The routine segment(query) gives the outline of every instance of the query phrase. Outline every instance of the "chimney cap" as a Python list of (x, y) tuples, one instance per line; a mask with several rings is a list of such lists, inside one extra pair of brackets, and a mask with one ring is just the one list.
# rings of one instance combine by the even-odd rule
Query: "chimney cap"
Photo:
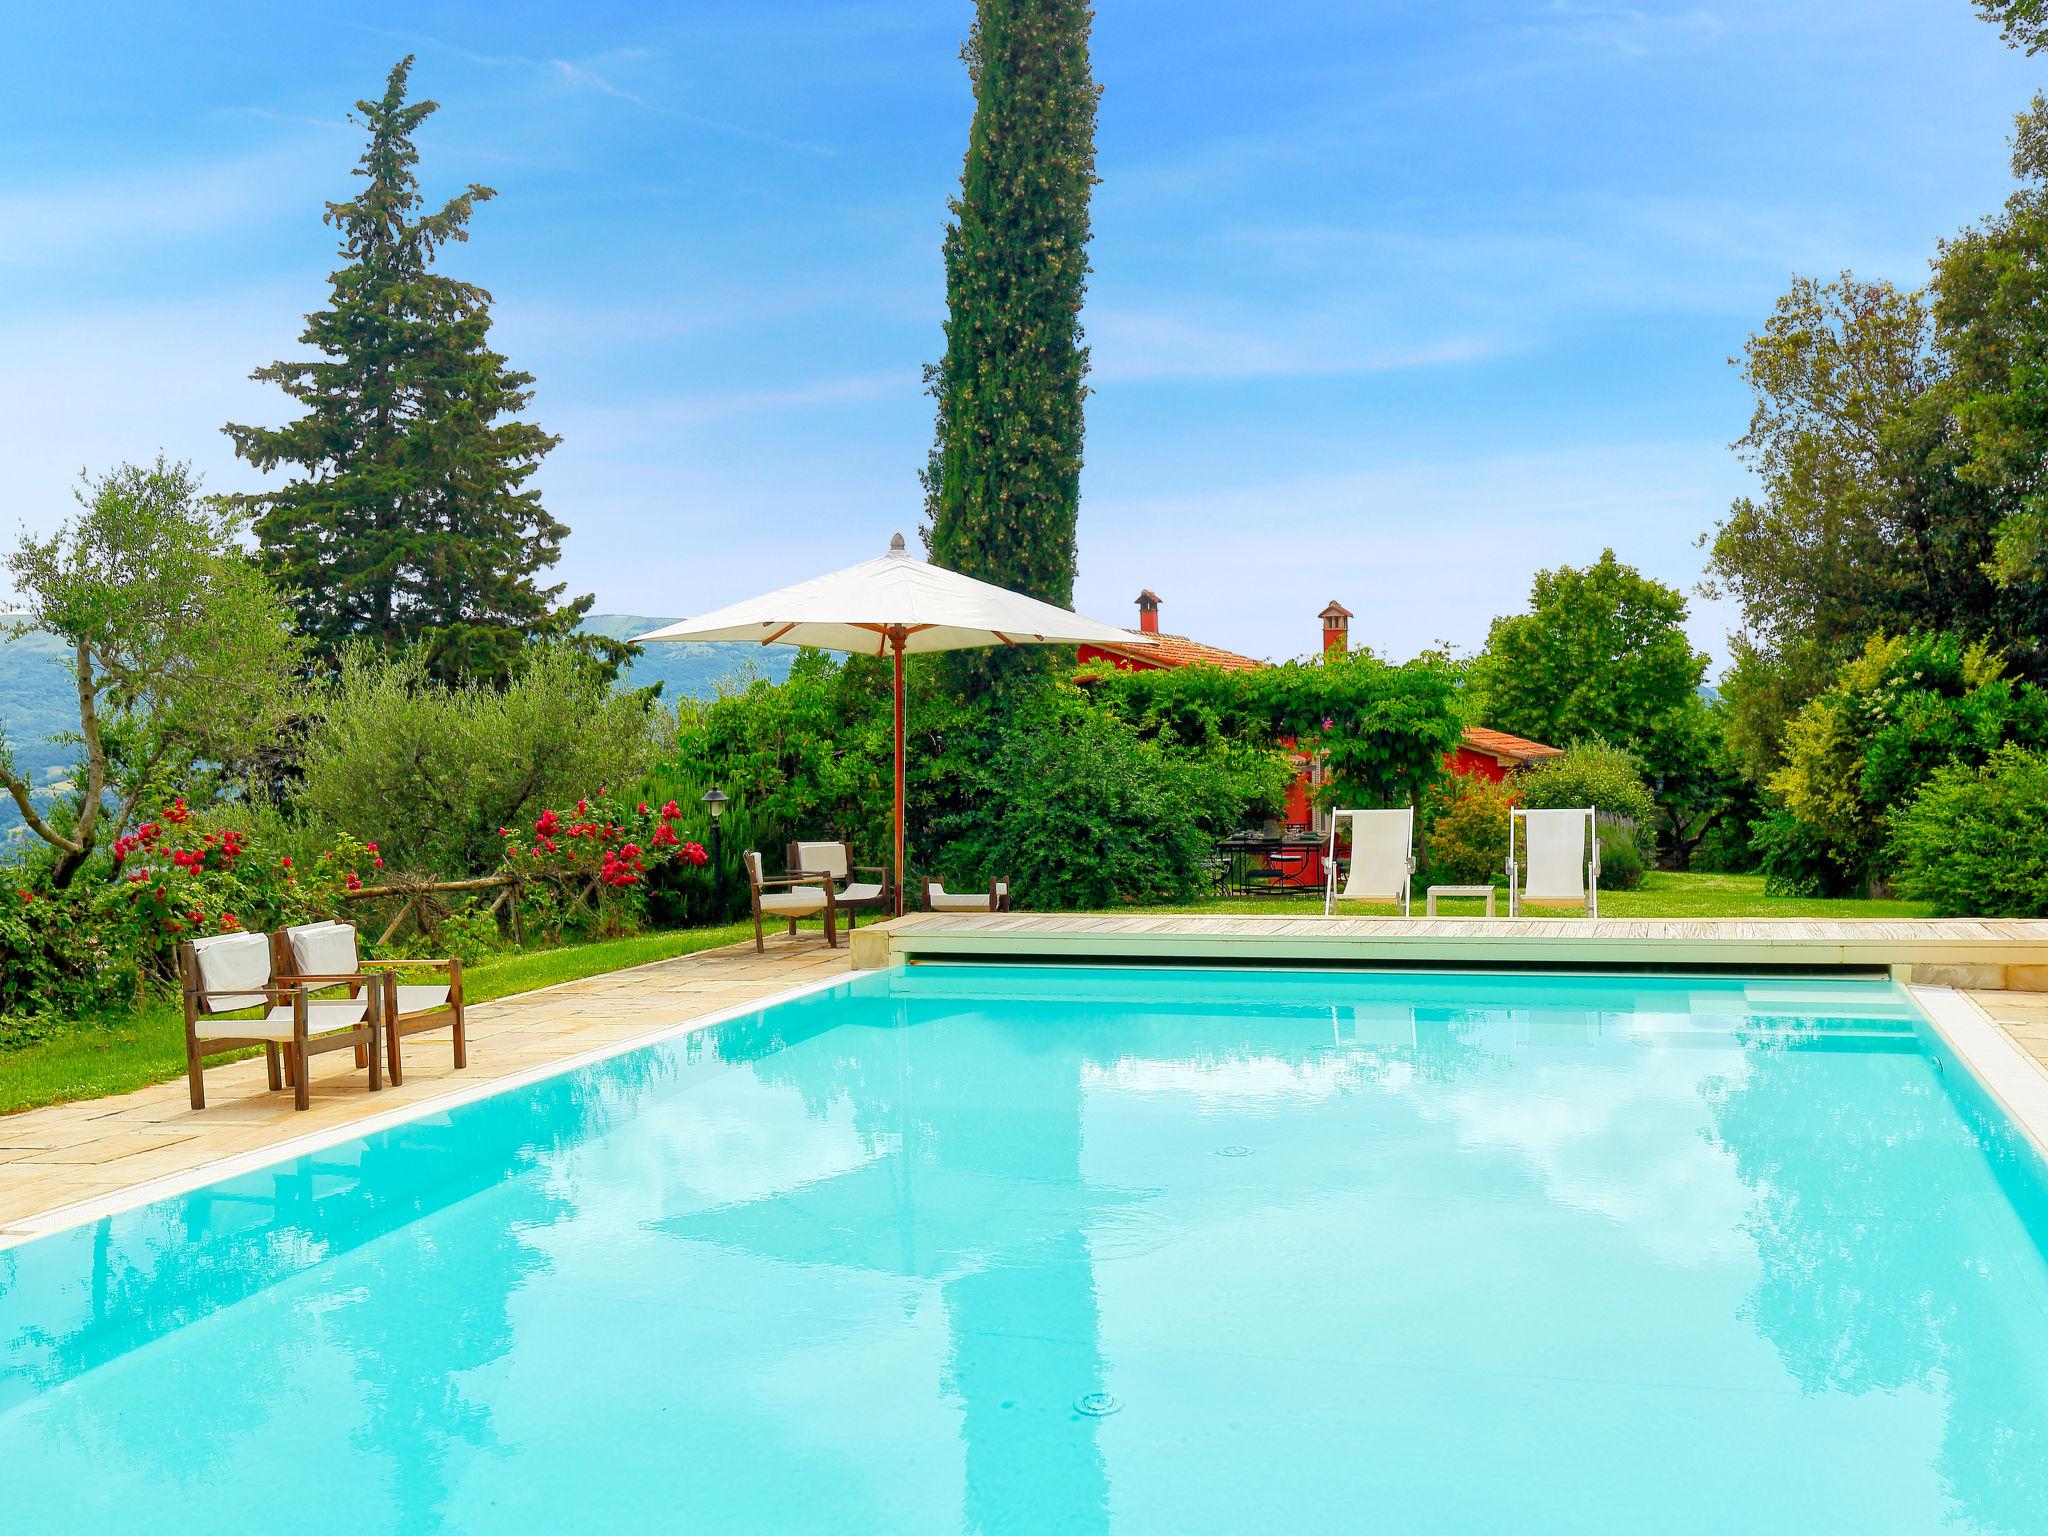
[(1334, 599), (1317, 616), (1326, 621), (1341, 619), (1348, 619), (1354, 615)]
[(1158, 606), (1161, 600), (1157, 594), (1148, 588), (1142, 590), (1135, 601), (1141, 606), (1147, 605)]

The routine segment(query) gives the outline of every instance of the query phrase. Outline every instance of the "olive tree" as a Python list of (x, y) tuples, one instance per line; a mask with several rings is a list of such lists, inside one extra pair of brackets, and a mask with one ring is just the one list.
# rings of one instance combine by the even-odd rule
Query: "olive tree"
[(31, 832), (55, 851), (52, 884), (67, 885), (103, 837), (120, 835), (139, 803), (198, 769), (233, 765), (270, 752), (294, 715), (294, 683), (303, 651), (286, 606), (238, 543), (244, 527), (239, 516), (203, 496), (189, 466), (159, 457), (151, 466), (124, 465), (75, 488), (78, 512), (45, 539), (25, 533), (4, 566), (18, 606), (13, 632), (41, 630), (64, 644), (77, 703), (79, 762), (68, 790), (40, 805), (4, 737), (0, 735), (0, 780)]

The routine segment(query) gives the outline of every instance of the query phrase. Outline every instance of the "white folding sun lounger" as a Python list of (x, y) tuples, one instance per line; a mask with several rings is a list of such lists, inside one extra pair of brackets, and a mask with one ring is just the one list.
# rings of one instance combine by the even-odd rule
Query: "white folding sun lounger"
[[(1509, 916), (1518, 916), (1523, 906), (1584, 906), (1588, 918), (1598, 918), (1599, 847), (1595, 808), (1511, 810), (1510, 847), (1506, 867), (1509, 892)], [(1527, 860), (1526, 885), (1518, 877), (1515, 827), (1519, 821)]]
[[(1412, 806), (1393, 809), (1346, 809), (1333, 812), (1325, 869), (1325, 915), (1332, 915), (1338, 901), (1382, 901), (1398, 903), (1403, 916), (1409, 915), (1412, 877), (1414, 870), (1413, 842), (1414, 812)], [(1348, 818), (1352, 841), (1341, 890), (1338, 883), (1339, 868), (1338, 839)]]

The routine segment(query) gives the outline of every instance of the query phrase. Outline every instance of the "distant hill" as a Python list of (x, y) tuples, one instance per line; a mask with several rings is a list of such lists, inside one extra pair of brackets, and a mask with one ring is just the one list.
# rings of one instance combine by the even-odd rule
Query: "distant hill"
[[(757, 674), (777, 683), (785, 678), (796, 652), (790, 647), (739, 643), (662, 642), (646, 646), (625, 679), (626, 686), (641, 687), (660, 682), (664, 700), (713, 697), (718, 683)], [(671, 624), (674, 619), (639, 615), (591, 614), (580, 627), (586, 632), (622, 640)]]
[[(74, 761), (75, 747), (54, 740), (77, 727), (77, 713), (66, 648), (49, 635), (33, 632), (10, 640), (0, 633), (0, 721), (19, 767), (27, 770), (36, 787), (61, 783)], [(664, 643), (647, 647), (622, 681), (622, 686), (642, 687), (660, 683), (664, 700), (713, 697), (719, 683), (756, 674), (777, 682), (786, 677), (794, 652), (786, 647), (731, 643)], [(672, 622), (662, 617), (594, 613), (583, 624), (585, 631), (624, 640)], [(0, 792), (0, 844), (20, 829), (20, 817), (10, 798)]]

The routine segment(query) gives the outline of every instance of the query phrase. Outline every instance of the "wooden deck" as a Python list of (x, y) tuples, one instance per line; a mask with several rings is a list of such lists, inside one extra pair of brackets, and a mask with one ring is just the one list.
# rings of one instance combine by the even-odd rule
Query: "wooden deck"
[(858, 966), (941, 959), (1121, 960), (1456, 966), (1640, 966), (1718, 968), (1885, 969), (1917, 983), (1994, 990), (2048, 990), (2048, 920), (1731, 920), (1421, 917), (1352, 918), (1179, 915), (1079, 916), (1033, 914), (972, 915), (918, 914), (861, 932), (854, 957)]

